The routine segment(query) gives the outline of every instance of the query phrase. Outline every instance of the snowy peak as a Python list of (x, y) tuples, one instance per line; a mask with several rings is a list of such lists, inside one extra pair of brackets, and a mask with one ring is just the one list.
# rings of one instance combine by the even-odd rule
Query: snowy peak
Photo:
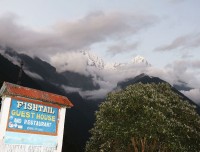
[(144, 67), (150, 67), (151, 65), (144, 57), (137, 55), (139, 56), (134, 57), (131, 61), (132, 62), (126, 63), (109, 63), (105, 65), (105, 69), (117, 70), (121, 68), (124, 68), (137, 65)]
[(81, 52), (87, 59), (87, 63), (89, 66), (93, 66), (96, 67), (101, 70), (102, 69), (103, 69), (105, 65), (104, 66), (104, 62), (101, 58), (94, 54), (88, 51), (81, 51)]
[(147, 60), (143, 57), (139, 55), (138, 55), (132, 59), (131, 62), (135, 64), (144, 64), (146, 66), (151, 66), (151, 64), (149, 64)]

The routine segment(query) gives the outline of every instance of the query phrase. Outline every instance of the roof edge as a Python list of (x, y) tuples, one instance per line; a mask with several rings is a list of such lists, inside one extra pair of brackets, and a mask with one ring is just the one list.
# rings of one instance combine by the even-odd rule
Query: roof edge
[(21, 97), (34, 100), (38, 100), (43, 102), (52, 103), (50, 104), (55, 104), (69, 108), (74, 106), (73, 105), (69, 99), (67, 97), (60, 95), (48, 92), (35, 89), (22, 86), (15, 84), (10, 83), (8, 82), (4, 82), (0, 90), (0, 96), (6, 96), (17, 97)]

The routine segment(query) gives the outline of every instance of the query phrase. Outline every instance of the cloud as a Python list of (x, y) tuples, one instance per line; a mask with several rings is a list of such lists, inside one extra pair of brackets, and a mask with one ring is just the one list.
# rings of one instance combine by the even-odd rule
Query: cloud
[(105, 98), (108, 93), (108, 92), (113, 91), (105, 88), (101, 88), (101, 89), (91, 91), (87, 91), (79, 92), (82, 97), (92, 100), (93, 99), (101, 99)]
[(174, 3), (180, 3), (185, 1), (187, 0), (168, 0), (169, 2)]
[[(101, 98), (105, 97), (107, 93), (112, 91), (117, 87), (117, 83), (123, 81), (127, 79), (133, 78), (138, 75), (142, 73), (145, 73), (151, 76), (159, 77), (172, 85), (177, 84), (181, 81), (186, 83), (187, 86), (193, 88), (199, 88), (200, 84), (200, 79), (199, 81), (200, 73), (198, 70), (193, 70), (195, 69), (199, 69), (199, 61), (194, 61), (181, 60), (173, 62), (164, 68), (163, 69), (152, 67), (146, 67), (145, 65), (129, 63), (120, 64), (114, 69), (106, 68), (101, 70), (97, 70), (97, 68), (94, 72), (94, 68), (88, 67), (87, 66), (87, 70), (93, 77), (93, 81), (98, 84), (99, 84), (100, 88), (99, 90), (87, 91), (83, 91), (79, 90), (79, 92), (83, 97), (91, 99), (96, 98)], [(196, 99), (200, 100), (200, 96), (196, 96), (199, 97)]]
[[(6, 53), (5, 54), (5, 50), (0, 49), (0, 54), (2, 55), (11, 62), (16, 65), (20, 67), (21, 65), (21, 59), (19, 59), (19, 58), (15, 56), (11, 56)], [(23, 69), (26, 74), (31, 77), (37, 79), (44, 80), (43, 77), (36, 73), (29, 71), (26, 67)]]
[(200, 89), (193, 89), (189, 91), (181, 91), (182, 93), (192, 100), (199, 105), (200, 105)]
[(134, 64), (130, 62), (129, 63), (123, 64), (119, 66), (115, 69), (105, 69), (98, 74), (106, 81), (108, 81), (114, 84), (120, 81), (123, 81), (129, 78), (133, 78), (138, 75), (142, 73), (146, 73), (148, 68), (150, 68), (142, 64)]
[[(83, 91), (78, 88), (64, 88), (69, 91), (79, 91), (81, 95), (88, 98), (101, 97), (116, 87), (118, 82), (126, 79), (135, 77), (141, 73), (146, 73), (153, 76), (157, 76), (173, 84), (179, 80), (186, 82), (193, 88), (198, 88), (200, 85), (199, 77), (200, 77), (200, 60), (191, 61), (193, 60), (181, 60), (171, 63), (163, 69), (160, 69), (152, 67), (147, 67), (140, 65), (135, 65), (131, 63), (123, 64), (117, 66), (117, 70), (113, 69), (104, 69), (100, 70), (93, 67), (95, 66), (88, 66), (88, 62), (87, 58), (77, 53), (77, 50), (83, 50), (86, 48), (90, 48), (93, 44), (110, 40), (114, 42), (121, 42), (108, 48), (108, 52), (114, 55), (117, 54), (131, 51), (136, 49), (140, 42), (131, 43), (124, 40), (151, 26), (159, 20), (155, 16), (136, 14), (127, 14), (116, 12), (110, 12), (106, 13), (102, 12), (93, 12), (84, 17), (73, 21), (64, 21), (48, 27), (45, 31), (34, 30), (22, 25), (18, 22), (18, 18), (14, 15), (0, 16), (0, 45), (4, 47), (8, 46), (17, 51), (37, 56), (47, 59), (53, 66), (55, 66), (58, 72), (62, 72), (67, 70), (80, 73), (86, 75), (92, 75), (94, 82), (100, 85), (100, 89), (93, 91)], [(157, 51), (171, 51), (175, 49), (184, 50), (190, 48), (195, 48), (200, 46), (200, 33), (188, 34), (177, 38), (169, 44), (161, 46), (155, 49)], [(43, 77), (35, 73), (28, 73), (33, 77), (40, 79)]]
[(194, 56), (189, 53), (191, 52), (183, 52), (183, 54), (181, 56), (182, 60), (183, 59), (189, 58), (187, 59), (194, 57)]
[(14, 64), (20, 66), (20, 59), (19, 59), (15, 57), (13, 57), (5, 53), (5, 50), (0, 48), (0, 54), (6, 58)]
[(36, 79), (43, 80), (44, 80), (43, 77), (36, 73), (28, 71), (29, 70), (25, 70), (25, 73), (31, 77)]
[(50, 57), (50, 63), (54, 66), (55, 66), (58, 72), (71, 71), (82, 74), (87, 75), (88, 75), (87, 69), (87, 62), (88, 62), (87, 58), (83, 54), (76, 52), (67, 52), (65, 53), (58, 53)]
[(94, 90), (88, 90), (84, 91), (80, 88), (69, 87), (67, 86), (63, 86), (63, 89), (67, 92), (78, 92), (83, 98), (90, 99), (104, 99), (107, 94), (117, 88), (117, 84), (119, 81), (123, 81), (127, 79), (128, 78), (133, 78), (138, 74), (140, 74), (139, 69), (136, 73), (136, 68), (133, 73), (133, 71), (126, 71), (129, 69), (127, 69), (123, 71), (109, 70), (103, 69), (105, 70), (98, 71), (100, 70), (92, 71), (94, 72), (89, 74), (92, 74), (94, 83), (98, 84), (100, 87), (100, 89)]
[(62, 85), (61, 87), (68, 93), (79, 92), (80, 93), (81, 92), (81, 88), (70, 87), (68, 86)]
[(89, 99), (100, 99), (105, 98), (106, 95), (110, 92), (116, 87), (116, 83), (113, 83), (111, 82), (98, 79), (97, 79), (94, 81), (100, 85), (100, 89), (96, 90), (88, 91), (83, 91), (79, 92), (82, 97)]
[(105, 13), (101, 12), (94, 12), (81, 19), (77, 20), (73, 22), (65, 22), (61, 23), (56, 26), (56, 30), (60, 31), (60, 34), (64, 37), (70, 37), (71, 41), (72, 42), (76, 42), (75, 46), (77, 46), (77, 42), (80, 46), (87, 46), (94, 43), (102, 41), (104, 41), (109, 38), (117, 38), (129, 36), (154, 23), (157, 18), (153, 17), (155, 16), (150, 16), (138, 14), (127, 14), (116, 12)]
[(189, 60), (178, 60), (180, 61), (176, 61), (168, 65), (163, 69), (161, 69), (153, 67), (148, 68), (147, 74), (153, 76), (158, 77), (164, 80), (172, 85), (180, 83), (180, 81), (182, 82), (188, 87), (195, 88), (189, 91), (184, 91), (182, 90), (181, 92), (196, 103), (200, 105), (200, 88), (199, 90), (200, 82), (200, 60), (193, 61)]
[(51, 56), (57, 53), (63, 53), (67, 51), (82, 50), (80, 49), (88, 48), (93, 44), (105, 41), (109, 39), (123, 39), (127, 37), (131, 36), (141, 30), (155, 23), (157, 20), (156, 16), (136, 14), (128, 14), (117, 12), (110, 12), (106, 13), (102, 12), (93, 12), (82, 18), (72, 21), (63, 21), (49, 27), (42, 31), (32, 29), (28, 27), (22, 25), (18, 22), (18, 18), (12, 14), (0, 16), (0, 45), (4, 47), (8, 46), (18, 51), (45, 58), (46, 57)]
[(154, 76), (160, 77), (162, 79), (170, 83), (171, 85), (176, 84), (180, 81), (184, 82), (188, 84), (188, 87), (197, 88), (199, 88), (200, 84), (200, 79), (199, 81), (200, 73), (200, 60), (178, 60), (169, 64), (163, 69), (161, 69), (153, 67), (149, 68), (147, 74)]
[[(83, 53), (79, 52), (80, 53), (74, 52), (69, 52), (64, 55), (61, 54), (57, 56), (53, 56), (51, 62), (55, 65), (57, 69), (61, 68), (60, 70), (61, 72), (66, 70), (80, 73), (88, 76), (88, 75), (92, 76), (94, 83), (100, 86), (100, 90), (86, 91), (82, 91), (80, 88), (78, 91), (83, 97), (92, 99), (93, 98), (104, 98), (107, 93), (111, 91), (117, 87), (117, 83), (134, 77), (142, 73), (145, 73), (151, 76), (159, 77), (164, 80), (170, 83), (171, 85), (176, 84), (181, 81), (187, 83), (186, 86), (193, 88), (198, 88), (200, 85), (200, 79), (199, 81), (200, 73), (200, 60), (178, 60), (173, 62), (169, 64), (164, 68), (162, 69), (150, 66), (146, 66), (145, 64), (135, 64), (131, 61), (126, 63), (120, 64), (110, 65), (104, 62), (105, 65), (103, 69), (100, 69), (95, 66), (95, 64), (88, 64), (88, 58)], [(69, 91), (74, 89), (66, 88)]]
[[(114, 68), (110, 68), (106, 67), (102, 69), (97, 68), (94, 64), (85, 64), (89, 62), (88, 61), (85, 55), (81, 53), (76, 53), (72, 52), (67, 54), (68, 58), (72, 57), (71, 61), (67, 59), (67, 63), (63, 69), (60, 70), (67, 70), (75, 72), (75, 71), (81, 74), (88, 75), (92, 76), (92, 81), (93, 79), (94, 84), (98, 84), (99, 87), (100, 85), (100, 89), (96, 90), (84, 91), (80, 88), (74, 88), (66, 86), (62, 87), (67, 91), (65, 92), (79, 92), (79, 94), (83, 97), (88, 99), (103, 98), (110, 92), (114, 90), (117, 86), (117, 82), (123, 81), (129, 78), (133, 78), (138, 75), (142, 73), (146, 73), (148, 68), (145, 64), (135, 64), (131, 62), (126, 63), (124, 64), (120, 64)], [(61, 59), (65, 60), (67, 58), (65, 57), (58, 57), (58, 59), (63, 60)], [(78, 69), (72, 67), (77, 66), (79, 66), (83, 66)], [(58, 63), (58, 67), (63, 67), (61, 66), (63, 62), (61, 60), (60, 64), (61, 62), (60, 66)], [(70, 54), (74, 54), (75, 55), (70, 55)], [(58, 61), (57, 58), (56, 61)], [(75, 57), (78, 56), (80, 57)], [(80, 62), (81, 62), (83, 63), (79, 63)], [(79, 64), (77, 65), (78, 62)]]
[[(67, 92), (79, 92), (80, 95), (85, 98), (90, 99), (104, 98), (108, 93), (116, 89), (118, 82), (124, 81), (127, 79), (133, 78), (138, 75), (142, 73), (146, 73), (150, 76), (158, 77), (170, 83), (171, 85), (176, 84), (181, 81), (181, 82), (185, 82), (188, 87), (195, 88), (199, 88), (200, 84), (200, 79), (199, 81), (200, 73), (200, 60), (178, 60), (169, 64), (163, 69), (157, 68), (150, 66), (146, 66), (146, 63), (136, 64), (131, 61), (126, 63), (121, 64), (109, 65), (105, 65), (104, 68), (97, 68), (95, 64), (88, 64), (88, 59), (86, 53), (80, 52), (67, 52), (64, 54), (57, 54), (51, 58), (51, 62), (56, 68), (58, 72), (71, 71), (92, 77), (93, 83), (101, 87), (97, 90), (84, 91), (80, 88), (76, 88), (67, 86), (61, 86)], [(32, 77), (42, 79), (42, 77), (35, 73), (30, 73), (30, 72), (26, 74), (28, 74)], [(191, 92), (183, 92), (189, 94), (193, 95)], [(97, 61), (99, 60), (94, 60)]]
[(194, 60), (196, 61), (192, 61), (191, 64), (192, 67), (198, 69), (200, 69), (200, 60)]
[(110, 46), (109, 46), (107, 51), (109, 51), (107, 52), (113, 55), (116, 55), (117, 54), (130, 52), (136, 49), (137, 49), (137, 48), (139, 44), (138, 42), (133, 43), (131, 44), (127, 44), (127, 42), (118, 42), (117, 44)]
[(94, 90), (83, 91), (81, 88), (70, 87), (68, 86), (62, 85), (62, 87), (65, 91), (69, 93), (73, 92), (77, 92), (84, 98), (92, 100), (93, 99), (101, 99), (106, 98), (104, 97), (108, 94), (107, 93), (112, 91), (116, 86), (116, 84), (114, 84), (114, 87), (110, 82), (100, 81), (102, 82), (98, 81), (101, 83), (99, 83), (101, 87), (100, 89)]
[(48, 51), (44, 53), (48, 53), (52, 48), (54, 48), (62, 46), (58, 40), (56, 40), (56, 35), (52, 33), (47, 33), (43, 32), (35, 31), (34, 30), (19, 24), (17, 21), (17, 17), (9, 14), (10, 15), (2, 16), (0, 18), (0, 45), (4, 47), (9, 47), (15, 49), (13, 50), (29, 53), (31, 53), (35, 55), (38, 55), (43, 53), (43, 51)]
[(146, 73), (148, 68), (149, 68), (144, 65), (140, 64), (134, 64), (130, 62), (128, 63), (122, 64), (117, 67), (116, 68), (116, 69), (105, 68), (99, 71), (96, 71), (97, 77), (94, 78), (95, 83), (99, 84), (100, 88), (99, 90), (89, 91), (82, 93), (83, 96), (91, 98), (97, 98), (95, 97), (101, 98), (105, 97), (107, 94), (115, 89), (116, 89), (118, 82), (125, 81), (126, 79), (133, 78), (138, 75), (142, 73)]
[(161, 46), (158, 47), (153, 50), (155, 51), (171, 51), (175, 49), (185, 50), (191, 48), (195, 48), (200, 47), (200, 33), (196, 33), (198, 34), (190, 34), (178, 37), (169, 44)]

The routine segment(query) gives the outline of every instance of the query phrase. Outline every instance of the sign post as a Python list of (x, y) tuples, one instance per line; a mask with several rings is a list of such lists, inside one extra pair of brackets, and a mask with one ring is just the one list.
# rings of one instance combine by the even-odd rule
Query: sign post
[(0, 149), (3, 152), (11, 151), (14, 149), (15, 152), (61, 152), (62, 148), (62, 144), (64, 127), (65, 114), (66, 108), (69, 108), (73, 106), (71, 102), (65, 97), (50, 93), (28, 88), (13, 84), (5, 82), (2, 87), (0, 91), (0, 95), (2, 96), (2, 103), (0, 115)]

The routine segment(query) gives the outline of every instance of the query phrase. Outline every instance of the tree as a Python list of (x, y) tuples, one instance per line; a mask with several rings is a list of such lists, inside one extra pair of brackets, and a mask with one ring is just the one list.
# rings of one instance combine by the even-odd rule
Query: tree
[(132, 85), (121, 91), (109, 94), (105, 102), (101, 104), (98, 112), (96, 112), (96, 120), (94, 127), (91, 131), (92, 135), (86, 146), (86, 152), (123, 152), (146, 151), (168, 151), (172, 152), (174, 151), (195, 152), (200, 150), (200, 117), (195, 110), (195, 106), (190, 104), (186, 101), (183, 101), (181, 97), (174, 92), (169, 84), (147, 84), (137, 83), (139, 84)]

